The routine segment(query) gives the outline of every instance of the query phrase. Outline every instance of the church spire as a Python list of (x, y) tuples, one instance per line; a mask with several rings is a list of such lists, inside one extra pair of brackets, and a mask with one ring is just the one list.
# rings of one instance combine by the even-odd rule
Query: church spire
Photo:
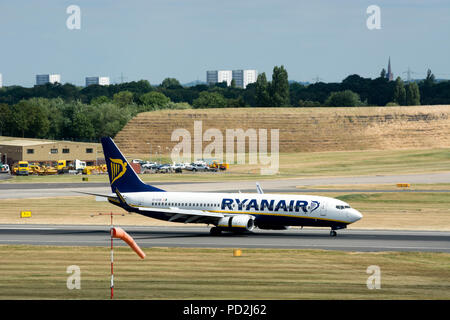
[(393, 74), (391, 68), (391, 63), (390, 58), (389, 56), (388, 66), (388, 70), (386, 76), (386, 77), (389, 81), (393, 81)]

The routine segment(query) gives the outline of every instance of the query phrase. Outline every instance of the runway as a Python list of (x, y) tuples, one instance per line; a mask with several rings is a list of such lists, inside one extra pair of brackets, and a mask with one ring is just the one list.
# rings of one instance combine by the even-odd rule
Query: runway
[[(131, 235), (142, 248), (159, 247), (229, 248), (297, 249), (312, 249), (335, 250), (363, 252), (380, 251), (408, 251), (441, 252), (450, 253), (450, 232), (432, 231), (403, 231), (381, 230), (338, 230), (338, 237), (329, 237), (329, 229), (291, 229), (284, 231), (257, 230), (250, 234), (237, 235), (226, 233), (220, 236), (210, 236), (208, 227), (148, 227), (124, 226), (123, 228)], [(0, 225), (0, 244), (56, 245), (61, 246), (102, 246), (106, 247), (110, 246), (109, 226), (72, 226), (50, 225)], [(121, 241), (117, 240), (115, 245), (124, 245)]]
[[(324, 193), (351, 192), (450, 192), (450, 190), (373, 190), (357, 188), (361, 184), (393, 184), (401, 182), (415, 184), (444, 183), (450, 182), (450, 172), (442, 172), (440, 173), (414, 174), (392, 175), (381, 175), (346, 177), (295, 178), (291, 179), (271, 179), (259, 181), (265, 193), (311, 193), (315, 192)], [(77, 191), (83, 192), (103, 194), (109, 194), (111, 190), (108, 183), (97, 182), (77, 183), (0, 183), (0, 199), (21, 199), (51, 197), (58, 197), (81, 196)], [(256, 192), (256, 181), (244, 180), (232, 180), (234, 181), (211, 182), (146, 182), (164, 190), (176, 192), (189, 190), (195, 192)], [(325, 186), (327, 185), (352, 185), (353, 187), (340, 190), (332, 189), (314, 189), (314, 186)]]

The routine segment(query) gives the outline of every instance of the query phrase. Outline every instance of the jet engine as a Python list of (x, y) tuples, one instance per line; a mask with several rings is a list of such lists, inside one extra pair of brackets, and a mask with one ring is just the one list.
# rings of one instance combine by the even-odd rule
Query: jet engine
[(254, 229), (255, 225), (254, 221), (255, 217), (250, 215), (236, 215), (234, 216), (229, 216), (221, 218), (218, 222), (217, 227), (227, 229), (233, 231), (251, 231)]

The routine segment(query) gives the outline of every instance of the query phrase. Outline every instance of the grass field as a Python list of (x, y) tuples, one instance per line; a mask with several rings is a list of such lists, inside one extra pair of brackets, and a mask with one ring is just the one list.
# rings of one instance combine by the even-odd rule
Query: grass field
[[(187, 181), (218, 181), (256, 179), (280, 179), (300, 177), (345, 176), (372, 175), (389, 175), (415, 173), (442, 172), (450, 172), (450, 149), (422, 149), (420, 150), (393, 150), (330, 152), (288, 153), (281, 153), (279, 160), (279, 173), (275, 175), (261, 175), (260, 165), (231, 165), (228, 171), (216, 173), (199, 173), (193, 174), (189, 172), (181, 174), (150, 174), (140, 175), (145, 182)], [(56, 175), (54, 176), (22, 176), (7, 180), (0, 180), (0, 183), (55, 182), (81, 182), (83, 178), (79, 175)], [(108, 175), (89, 175), (89, 182), (108, 182)], [(134, 154), (127, 157), (131, 158), (149, 159), (144, 155)], [(171, 161), (166, 157), (166, 161)]]
[(299, 192), (303, 189), (309, 190), (313, 188), (313, 189), (318, 191), (326, 189), (327, 190), (336, 190), (337, 193), (340, 190), (358, 190), (391, 191), (406, 191), (404, 192), (413, 191), (421, 191), (446, 190), (450, 190), (450, 183), (446, 183), (428, 184), (422, 183), (424, 184), (412, 184), (408, 187), (399, 187), (395, 184), (369, 184), (347, 185), (325, 185), (303, 186), (296, 186)]
[[(450, 196), (446, 193), (402, 193), (322, 193), (318, 192), (314, 194), (342, 199), (358, 210), (363, 214), (363, 219), (349, 226), (349, 228), (360, 229), (394, 229), (417, 230), (443, 230), (450, 231)], [(27, 199), (25, 203), (19, 200), (0, 200), (0, 224), (81, 224), (104, 225), (109, 224), (109, 216), (98, 216), (98, 213), (107, 213), (112, 212), (125, 214), (114, 218), (117, 225), (134, 225), (151, 226), (158, 225), (185, 226), (185, 224), (162, 221), (141, 216), (137, 214), (130, 214), (106, 202), (97, 202), (94, 197), (88, 196), (78, 197), (40, 198)], [(22, 211), (32, 211), (32, 218), (20, 218), (20, 213)]]
[(356, 193), (352, 194), (330, 195), (349, 203), (364, 215), (363, 219), (351, 225), (352, 228), (387, 229), (435, 230), (450, 230), (450, 195), (447, 193)]
[[(355, 253), (335, 251), (244, 249), (241, 257), (232, 257), (232, 249), (208, 249), (152, 248), (144, 249), (147, 256), (143, 261), (127, 247), (115, 248), (114, 281), (116, 299), (450, 299), (450, 254), (440, 253), (394, 253)], [(110, 252), (105, 238), (105, 247), (56, 247), (34, 246), (0, 246), (0, 299), (109, 299), (110, 273)], [(379, 266), (381, 273), (381, 289), (370, 291), (365, 282), (371, 274), (365, 272), (370, 265)], [(81, 289), (67, 290), (67, 280), (70, 275), (66, 271), (70, 265), (80, 266)]]

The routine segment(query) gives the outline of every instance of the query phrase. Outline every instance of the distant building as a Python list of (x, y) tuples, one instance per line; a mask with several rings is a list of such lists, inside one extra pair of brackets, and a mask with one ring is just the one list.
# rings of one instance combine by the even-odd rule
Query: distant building
[(1, 89), (3, 85), (2, 82), (2, 74), (0, 74), (0, 87)]
[(109, 85), (110, 83), (110, 78), (108, 77), (86, 77), (86, 87), (90, 85)]
[(218, 71), (207, 71), (206, 76), (206, 81), (208, 85), (217, 83), (218, 81)]
[(207, 71), (207, 82), (208, 84), (212, 84), (226, 82), (227, 86), (231, 85), (232, 77), (232, 71), (228, 70), (217, 70), (215, 71)]
[(257, 70), (233, 70), (232, 73), (232, 79), (235, 80), (236, 86), (240, 88), (246, 88), (248, 84), (253, 83), (255, 83), (257, 79)]
[(386, 77), (389, 81), (393, 81), (394, 79), (393, 72), (392, 74), (391, 65), (390, 58), (389, 56), (388, 66), (388, 70), (386, 76)]
[(226, 82), (229, 87), (232, 80), (235, 80), (236, 86), (241, 88), (245, 88), (250, 83), (256, 82), (257, 76), (257, 70), (216, 70), (214, 71), (207, 71), (206, 80), (207, 84), (211, 85), (212, 84)]
[(58, 74), (43, 74), (39, 75), (36, 75), (36, 85), (43, 85), (49, 83), (61, 83), (61, 76)]
[(86, 161), (88, 165), (93, 165), (96, 163), (104, 163), (104, 157), (101, 144), (97, 143), (91, 143), (45, 140), (39, 140), (17, 139), (18, 140), (0, 141), (0, 160), (11, 165), (20, 161), (37, 162), (49, 164), (61, 160), (68, 160), (72, 161), (76, 159)]

